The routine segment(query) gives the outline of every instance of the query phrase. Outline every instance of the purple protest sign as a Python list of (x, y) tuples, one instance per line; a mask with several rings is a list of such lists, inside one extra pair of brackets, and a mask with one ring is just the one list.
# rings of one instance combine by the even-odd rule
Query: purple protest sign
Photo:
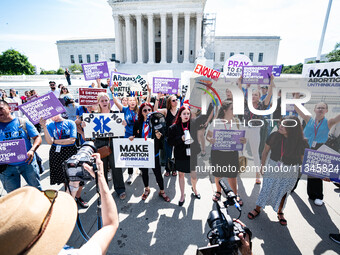
[(272, 66), (244, 66), (242, 70), (242, 83), (245, 84), (270, 84), (270, 77), (272, 73)]
[(19, 109), (26, 115), (33, 124), (37, 124), (41, 118), (46, 119), (48, 119), (52, 117), (62, 113), (65, 112), (65, 109), (53, 92), (51, 92), (44, 95), (26, 103), (21, 105), (19, 105)]
[(109, 73), (108, 66), (106, 61), (102, 62), (98, 62), (94, 63), (82, 64), (83, 71), (86, 82), (88, 80), (93, 80), (100, 79), (109, 78)]
[(278, 77), (279, 77), (282, 71), (283, 66), (281, 65), (274, 65), (272, 68), (272, 72), (273, 76)]
[(329, 178), (335, 181), (340, 182), (340, 174), (339, 170), (340, 166), (340, 155), (337, 155), (324, 152), (317, 151), (309, 149), (306, 149), (304, 155), (302, 166), (302, 173), (315, 177), (323, 179), (324, 178)]
[(242, 151), (243, 149), (243, 145), (244, 144), (240, 143), (240, 138), (245, 136), (245, 130), (234, 130), (216, 129), (218, 130), (214, 130), (213, 135), (215, 142), (212, 146), (212, 150), (223, 150), (238, 151)]
[(25, 140), (23, 139), (19, 139), (17, 140), (13, 140), (1, 141), (0, 144), (0, 164), (7, 164), (21, 162), (26, 160), (27, 158), (27, 153), (26, 149)]
[(164, 94), (177, 94), (179, 85), (179, 78), (171, 78), (157, 77), (153, 77), (153, 93), (157, 93), (160, 92)]

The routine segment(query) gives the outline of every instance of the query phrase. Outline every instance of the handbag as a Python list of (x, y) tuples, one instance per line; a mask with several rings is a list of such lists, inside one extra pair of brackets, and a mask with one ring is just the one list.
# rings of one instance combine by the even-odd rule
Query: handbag
[(242, 155), (243, 156), (239, 156), (239, 172), (241, 173), (245, 172), (246, 169), (245, 169), (248, 164), (248, 160), (247, 157), (246, 157)]
[(172, 159), (168, 159), (168, 170), (172, 172), (175, 171), (176, 171), (175, 163), (175, 159), (173, 157)]
[(97, 151), (100, 155), (101, 159), (108, 157), (111, 153), (112, 155), (112, 151), (110, 147), (110, 146), (106, 145), (108, 146), (104, 146), (98, 149)]

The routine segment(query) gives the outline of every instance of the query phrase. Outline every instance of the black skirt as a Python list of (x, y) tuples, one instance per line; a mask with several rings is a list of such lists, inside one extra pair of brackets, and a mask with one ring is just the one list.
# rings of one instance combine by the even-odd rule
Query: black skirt
[(190, 160), (179, 160), (175, 159), (175, 166), (177, 171), (185, 173), (190, 173)]
[(69, 146), (61, 147), (61, 151), (60, 152), (56, 152), (56, 146), (52, 145), (49, 152), (50, 177), (50, 183), (51, 185), (65, 183), (65, 174), (62, 167), (63, 162), (71, 157), (77, 153), (77, 148), (74, 144), (74, 146)]
[(239, 171), (239, 159), (238, 151), (224, 151), (212, 150), (211, 153), (211, 166), (210, 170), (211, 170), (213, 176), (218, 177), (226, 177), (233, 178), (237, 177), (237, 175)]

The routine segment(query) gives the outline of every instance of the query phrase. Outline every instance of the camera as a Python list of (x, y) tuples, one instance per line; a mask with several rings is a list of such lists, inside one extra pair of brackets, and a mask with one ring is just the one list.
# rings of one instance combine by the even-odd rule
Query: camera
[(68, 159), (63, 163), (63, 167), (67, 181), (84, 181), (91, 180), (92, 178), (90, 174), (83, 167), (83, 163), (86, 163), (92, 167), (95, 162), (95, 158), (91, 157), (93, 153), (95, 153), (97, 150), (94, 144), (94, 142), (90, 141), (86, 141), (81, 147), (77, 153)]
[(210, 228), (210, 230), (207, 236), (210, 246), (203, 247), (197, 249), (197, 255), (215, 255), (234, 254), (238, 254), (238, 249), (242, 244), (240, 238), (238, 237), (239, 233), (244, 235), (249, 234), (249, 240), (251, 240), (252, 233), (248, 228), (233, 220), (228, 213), (228, 207), (234, 205), (240, 213), (239, 218), (241, 215), (241, 208), (237, 201), (236, 196), (233, 192), (222, 179), (219, 182), (227, 198), (225, 202), (223, 202), (225, 208), (221, 208), (218, 202), (215, 201), (216, 206), (216, 210), (212, 210), (209, 214), (207, 221)]

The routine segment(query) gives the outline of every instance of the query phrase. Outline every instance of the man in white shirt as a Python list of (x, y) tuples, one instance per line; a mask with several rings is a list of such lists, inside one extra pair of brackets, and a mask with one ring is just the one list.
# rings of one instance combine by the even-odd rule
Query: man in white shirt
[(56, 83), (54, 81), (50, 81), (49, 83), (51, 90), (48, 92), (53, 92), (56, 97), (59, 98), (60, 94), (60, 89), (56, 88)]

